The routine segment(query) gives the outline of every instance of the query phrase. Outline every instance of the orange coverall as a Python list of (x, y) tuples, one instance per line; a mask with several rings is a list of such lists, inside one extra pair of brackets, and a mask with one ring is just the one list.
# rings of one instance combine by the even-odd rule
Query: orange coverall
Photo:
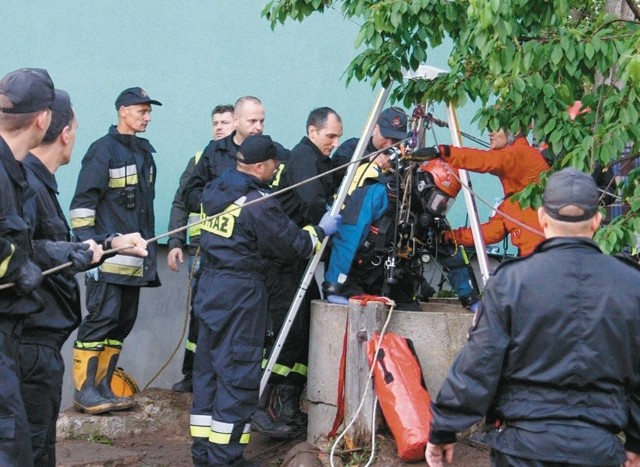
[[(525, 137), (517, 137), (513, 144), (500, 149), (484, 150), (462, 147), (449, 146), (449, 156), (442, 156), (445, 161), (451, 163), (454, 167), (480, 173), (489, 173), (498, 177), (502, 185), (505, 198), (497, 209), (538, 231), (543, 232), (536, 216), (537, 212), (532, 208), (522, 209), (518, 203), (510, 200), (510, 196), (518, 192), (531, 183), (539, 180), (540, 173), (549, 170), (548, 165), (539, 151), (531, 147)], [(528, 256), (545, 237), (541, 234), (535, 234), (506, 218), (497, 212), (485, 223), (481, 224), (482, 235), (486, 244), (496, 243), (509, 234), (513, 245), (518, 248), (521, 256)], [(445, 233), (445, 240), (455, 239), (456, 243), (466, 246), (474, 246), (471, 229), (466, 226)]]

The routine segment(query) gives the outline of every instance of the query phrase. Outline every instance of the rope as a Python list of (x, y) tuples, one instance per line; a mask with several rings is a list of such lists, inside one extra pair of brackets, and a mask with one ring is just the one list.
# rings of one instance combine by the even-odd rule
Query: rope
[(192, 286), (199, 257), (200, 251), (199, 245), (193, 258), (192, 266), (190, 270), (189, 279), (187, 285), (187, 291), (184, 311), (185, 309), (182, 329), (176, 346), (167, 358), (165, 362), (146, 384), (142, 390), (146, 390), (167, 367), (182, 346), (182, 342), (185, 336), (190, 313), (191, 306)]
[[(372, 379), (375, 366), (384, 335), (389, 324), (396, 305), (394, 301), (385, 297), (380, 298), (384, 298), (384, 302), (390, 305), (389, 313), (380, 333), (379, 337), (376, 343), (376, 349), (372, 360), (374, 363), (370, 366), (370, 370), (368, 374), (364, 389), (363, 394), (358, 407), (352, 418), (334, 442), (331, 449), (329, 458), (331, 467), (335, 467), (333, 459), (336, 448), (339, 442), (355, 422), (356, 419), (363, 407), (367, 393), (371, 384)], [(372, 441), (372, 449), (370, 457), (365, 467), (370, 466), (375, 454), (375, 412), (377, 401), (377, 396), (374, 401), (372, 423), (371, 431)], [(374, 300), (366, 296), (360, 301), (366, 303)]]

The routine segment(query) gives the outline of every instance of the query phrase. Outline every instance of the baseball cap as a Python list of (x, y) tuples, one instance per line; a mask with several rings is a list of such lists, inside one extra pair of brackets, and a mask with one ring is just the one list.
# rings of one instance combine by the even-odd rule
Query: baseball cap
[(252, 135), (245, 139), (238, 150), (238, 153), (243, 157), (237, 159), (246, 164), (253, 164), (265, 161), (271, 159), (276, 159), (276, 147), (269, 135)]
[(408, 123), (406, 115), (403, 110), (396, 107), (391, 107), (382, 111), (377, 122), (380, 128), (380, 132), (385, 138), (389, 138), (397, 140), (401, 140), (407, 138), (407, 125)]
[(122, 106), (127, 106), (146, 103), (161, 106), (162, 104), (158, 101), (151, 99), (147, 93), (143, 88), (139, 87), (132, 87), (124, 90), (120, 93), (115, 102), (116, 109), (118, 109)]
[(40, 111), (49, 108), (54, 100), (54, 85), (47, 71), (43, 69), (33, 68), (22, 68), (11, 72), (4, 76), (0, 81), (0, 93), (6, 96), (11, 102), (13, 106), (9, 108), (0, 108), (3, 113), (20, 114)]
[[(598, 210), (599, 204), (599, 193), (595, 182), (591, 176), (572, 167), (569, 167), (555, 173), (549, 177), (543, 196), (543, 206), (548, 215), (557, 220), (568, 222), (577, 222), (589, 219), (595, 215)], [(560, 214), (560, 212), (564, 207), (573, 206), (583, 211), (583, 214), (573, 215)]]
[(62, 113), (67, 112), (71, 110), (71, 103), (69, 94), (65, 91), (57, 88), (54, 91), (54, 100), (50, 107), (53, 111)]

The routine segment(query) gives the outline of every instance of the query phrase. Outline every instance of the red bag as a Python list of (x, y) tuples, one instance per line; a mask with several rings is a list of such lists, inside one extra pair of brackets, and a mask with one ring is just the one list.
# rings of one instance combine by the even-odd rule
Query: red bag
[[(431, 399), (424, 384), (421, 370), (418, 359), (410, 340), (391, 332), (384, 334), (373, 372), (374, 388), (385, 419), (394, 436), (397, 446), (399, 458), (404, 461), (418, 461), (424, 459), (424, 454), (429, 435), (431, 415), (430, 408)], [(367, 344), (367, 353), (370, 366), (373, 360), (379, 335), (374, 332)]]

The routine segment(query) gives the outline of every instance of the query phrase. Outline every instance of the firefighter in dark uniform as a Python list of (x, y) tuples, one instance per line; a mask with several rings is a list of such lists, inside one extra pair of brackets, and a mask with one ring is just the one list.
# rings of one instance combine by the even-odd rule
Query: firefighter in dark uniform
[[(191, 288), (191, 301), (188, 333), (182, 367), (183, 378), (172, 386), (172, 390), (180, 392), (192, 392), (192, 372), (198, 332), (196, 319), (193, 310), (193, 300), (197, 292), (197, 288), (200, 258), (198, 254), (200, 233), (200, 224), (189, 227), (186, 232), (183, 230), (170, 235), (168, 244), (169, 248), (167, 259), (169, 268), (175, 272), (179, 272), (178, 264), (183, 262), (182, 250), (187, 244), (187, 236), (189, 259), (188, 266)], [(169, 225), (169, 232), (189, 224), (194, 224), (200, 220), (200, 211), (190, 212), (185, 206), (182, 199), (182, 193), (187, 182), (191, 178), (195, 166), (199, 161), (202, 155), (201, 150), (190, 159), (179, 181), (179, 186), (171, 206)], [(212, 110), (213, 140), (224, 138), (233, 132), (233, 105), (218, 105)]]
[[(248, 136), (262, 134), (264, 129), (265, 111), (260, 99), (252, 96), (245, 96), (238, 99), (234, 106), (234, 122), (235, 130), (224, 138), (211, 140), (204, 150), (201, 158), (195, 166), (192, 175), (186, 183), (182, 194), (184, 206), (192, 212), (200, 212), (203, 191), (207, 183), (216, 179), (228, 168), (235, 168), (237, 149)], [(278, 161), (287, 161), (290, 152), (276, 142), (277, 154)]]
[[(79, 290), (74, 274), (87, 268), (102, 257), (102, 249), (92, 240), (86, 243), (70, 243), (70, 230), (56, 196), (58, 188), (54, 173), (60, 165), (68, 163), (74, 143), (77, 124), (68, 94), (56, 89), (56, 98), (51, 107), (52, 115), (51, 123), (40, 146), (34, 149), (24, 160), (28, 185), (36, 194), (25, 205), (25, 217), (29, 224), (36, 247), (36, 257), (39, 250), (63, 252), (74, 259), (74, 265), (54, 274), (45, 277), (38, 292), (45, 305), (43, 311), (26, 317), (20, 341), (20, 357), (21, 391), (31, 430), (34, 464), (41, 467), (55, 466), (56, 421), (60, 407), (64, 367), (60, 349), (73, 330), (80, 324), (81, 308)], [(47, 265), (35, 258), (43, 269), (59, 265), (54, 263)]]
[[(155, 195), (156, 167), (152, 154), (156, 151), (147, 140), (135, 135), (144, 132), (151, 119), (151, 105), (162, 105), (157, 101), (151, 99), (144, 89), (134, 86), (121, 92), (115, 103), (118, 114), (118, 124), (110, 128), (108, 134), (92, 143), (84, 158), (70, 212), (71, 226), (77, 238), (82, 241), (92, 239), (99, 243), (106, 242), (108, 248), (115, 237), (120, 234), (138, 232), (144, 238), (154, 237), (154, 212), (153, 203)], [(134, 402), (129, 398), (116, 397), (111, 390), (111, 380), (125, 339), (133, 328), (138, 312), (140, 288), (160, 286), (156, 264), (156, 247), (153, 243), (148, 249), (148, 256), (143, 258), (119, 253), (106, 260), (98, 267), (86, 273), (86, 301), (88, 313), (80, 325), (74, 347), (74, 405), (78, 410), (93, 414), (132, 408)]]
[[(456, 434), (486, 416), (500, 426), (485, 434), (485, 441), (492, 449), (492, 464), (498, 466), (611, 466), (638, 465), (640, 461), (640, 274), (637, 263), (603, 254), (591, 239), (601, 220), (598, 189), (592, 177), (573, 168), (566, 168), (549, 177), (538, 216), (546, 238), (529, 257), (501, 263), (489, 280), (466, 345), (457, 357), (432, 406), (431, 432), (425, 454), (430, 467), (442, 467), (443, 461), (452, 462)], [(617, 436), (622, 431), (625, 442)]]
[[(260, 402), (259, 408), (252, 420), (256, 430), (271, 437), (285, 439), (294, 437), (306, 430), (307, 421), (306, 416), (300, 409), (300, 399), (307, 377), (310, 301), (321, 298), (316, 284), (313, 280), (309, 287), (278, 358)], [(278, 189), (283, 189), (331, 170), (333, 166), (329, 156), (336, 147), (343, 130), (341, 117), (330, 107), (321, 107), (311, 111), (306, 122), (307, 134), (292, 150), (289, 160), (280, 177)], [(283, 265), (273, 262), (267, 280), (267, 288), (269, 292), (269, 319), (265, 357), (269, 354), (283, 324), (305, 270), (306, 262), (300, 261), (294, 264)], [(300, 227), (310, 224), (317, 224), (332, 201), (335, 192), (334, 177), (325, 176), (283, 193), (277, 197), (285, 212)], [(267, 363), (266, 357), (262, 365)]]
[(13, 71), (0, 79), (0, 200), (0, 279), (0, 284), (15, 283), (15, 286), (0, 291), (0, 399), (0, 466), (33, 466), (33, 459), (29, 426), (20, 390), (18, 359), (19, 340), (25, 317), (42, 309), (43, 302), (35, 290), (42, 279), (41, 270), (31, 260), (33, 250), (27, 223), (24, 219), (23, 205), (33, 194), (28, 188), (21, 162), (30, 150), (39, 145), (50, 123), (51, 115), (50, 107), (54, 100), (54, 86), (46, 70), (29, 68)]
[(200, 284), (195, 303), (195, 312), (200, 320), (197, 348), (194, 365), (194, 394), (190, 421), (193, 440), (192, 452), (194, 464), (198, 466), (255, 465), (244, 460), (242, 455), (250, 437), (250, 418), (257, 408), (263, 346), (267, 316), (267, 294), (265, 279), (271, 261), (292, 262), (312, 254), (317, 243), (336, 230), (336, 220), (327, 214), (317, 227), (310, 226), (300, 229), (287, 217), (276, 200), (271, 198), (248, 206), (244, 205), (264, 197), (270, 190), (268, 184), (278, 167), (275, 145), (268, 136), (257, 135), (246, 138), (238, 151), (237, 169), (229, 169), (207, 187), (204, 193), (203, 206), (206, 215), (223, 214), (203, 224), (201, 238), (203, 254)]

